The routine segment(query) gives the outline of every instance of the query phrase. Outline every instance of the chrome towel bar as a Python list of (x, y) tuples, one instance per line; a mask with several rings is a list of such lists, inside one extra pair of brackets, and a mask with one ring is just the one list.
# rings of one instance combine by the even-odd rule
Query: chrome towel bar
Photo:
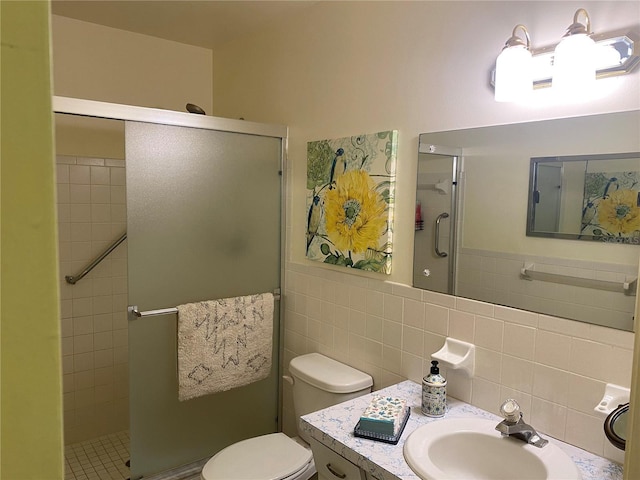
[[(175, 307), (144, 311), (139, 311), (137, 305), (128, 306), (128, 317), (130, 321), (138, 318), (145, 317), (162, 315), (171, 314), (177, 314), (179, 310)], [(273, 294), (274, 300), (280, 300), (281, 298), (280, 289), (276, 289)]]
[(176, 307), (171, 308), (159, 309), (139, 312), (137, 305), (133, 305), (128, 307), (129, 317), (137, 318), (150, 316), (154, 316), (168, 314), (175, 314), (179, 311)]

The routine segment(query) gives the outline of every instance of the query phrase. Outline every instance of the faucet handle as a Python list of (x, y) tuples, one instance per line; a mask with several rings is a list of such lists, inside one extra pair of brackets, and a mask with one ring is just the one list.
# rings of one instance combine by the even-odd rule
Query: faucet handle
[(515, 423), (519, 421), (522, 415), (519, 405), (516, 400), (512, 399), (508, 399), (504, 402), (503, 402), (500, 408), (500, 412), (505, 419), (509, 422)]

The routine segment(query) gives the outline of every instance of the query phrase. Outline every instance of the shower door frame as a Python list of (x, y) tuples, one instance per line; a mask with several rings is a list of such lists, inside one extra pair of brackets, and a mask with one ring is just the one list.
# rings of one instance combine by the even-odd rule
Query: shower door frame
[[(131, 121), (165, 125), (186, 127), (225, 132), (279, 138), (281, 142), (280, 170), (281, 174), (280, 185), (281, 192), (280, 211), (280, 291), (284, 283), (285, 275), (284, 265), (286, 238), (286, 207), (284, 199), (286, 198), (287, 170), (288, 127), (275, 124), (268, 124), (174, 111), (152, 108), (57, 96), (52, 96), (53, 113), (126, 121)], [(276, 377), (278, 397), (277, 402), (277, 430), (282, 431), (282, 383), (283, 367), (282, 362), (284, 351), (284, 311), (282, 300), (280, 300), (278, 320), (280, 327), (278, 334), (278, 372)]]
[[(58, 96), (52, 96), (53, 112), (58, 113), (127, 121), (135, 121), (149, 123), (197, 128), (227, 132), (250, 134), (262, 136), (280, 138), (285, 142), (288, 135), (288, 128), (282, 125), (268, 124), (203, 115), (146, 107), (135, 106)], [(285, 150), (283, 149), (283, 163), (286, 159)]]
[[(463, 154), (462, 148), (440, 145), (436, 145), (429, 142), (423, 141), (419, 137), (418, 152), (418, 157), (422, 154), (444, 157), (449, 157), (452, 163), (451, 170), (451, 189), (450, 193), (451, 197), (449, 217), (450, 219), (447, 267), (447, 292), (442, 292), (450, 295), (454, 295), (457, 287), (457, 273), (458, 251), (462, 220), (461, 210), (462, 200), (462, 190), (460, 188), (464, 171)], [(420, 269), (415, 260), (415, 252), (414, 254), (413, 277), (413, 285), (416, 286), (416, 274)], [(418, 187), (416, 187), (416, 199), (418, 196)], [(417, 288), (426, 288), (419, 285)], [(414, 249), (417, 247), (414, 241)], [(418, 169), (420, 158), (418, 158)]]

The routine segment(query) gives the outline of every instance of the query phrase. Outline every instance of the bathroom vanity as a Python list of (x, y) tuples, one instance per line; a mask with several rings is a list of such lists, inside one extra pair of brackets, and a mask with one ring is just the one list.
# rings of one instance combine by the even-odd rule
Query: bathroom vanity
[[(397, 445), (380, 442), (354, 436), (353, 430), (363, 412), (370, 402), (372, 393), (301, 417), (301, 428), (311, 436), (314, 445), (322, 451), (322, 459), (315, 459), (319, 471), (333, 461), (349, 461), (344, 465), (359, 473), (345, 477), (372, 480), (420, 480), (404, 459), (403, 451), (404, 443), (411, 433), (424, 424), (443, 420), (427, 417), (421, 413), (421, 386), (411, 381), (405, 381), (376, 392), (376, 394), (404, 398), (411, 409), (411, 414), (404, 431)], [(543, 436), (566, 452), (579, 469), (583, 480), (622, 480), (622, 466), (608, 460), (547, 436), (542, 432)], [(453, 398), (448, 398), (448, 411), (444, 419), (471, 417), (476, 417), (494, 420), (497, 424), (503, 419), (493, 414)], [(324, 475), (328, 478), (340, 478), (336, 476)]]

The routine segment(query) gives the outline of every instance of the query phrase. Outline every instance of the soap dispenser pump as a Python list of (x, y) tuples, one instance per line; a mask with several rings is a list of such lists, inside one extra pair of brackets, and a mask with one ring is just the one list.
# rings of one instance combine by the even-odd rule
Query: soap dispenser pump
[(423, 378), (422, 387), (422, 413), (427, 416), (432, 417), (441, 417), (445, 415), (446, 411), (446, 380), (439, 372), (438, 361), (433, 360), (429, 375)]

